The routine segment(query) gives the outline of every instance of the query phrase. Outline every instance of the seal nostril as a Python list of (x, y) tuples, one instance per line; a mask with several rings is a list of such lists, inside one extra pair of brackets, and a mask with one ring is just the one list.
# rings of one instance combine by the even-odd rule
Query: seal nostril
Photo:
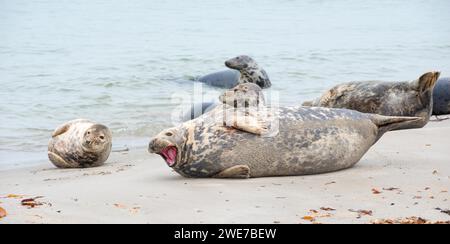
[(154, 146), (153, 148), (154, 142), (154, 140), (151, 140), (148, 147), (149, 152), (155, 151), (154, 150)]

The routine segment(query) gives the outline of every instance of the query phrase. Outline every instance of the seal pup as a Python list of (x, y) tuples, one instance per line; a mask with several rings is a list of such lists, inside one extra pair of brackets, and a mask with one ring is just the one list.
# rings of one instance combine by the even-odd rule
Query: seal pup
[(443, 115), (450, 114), (450, 78), (442, 78), (438, 80), (436, 85), (433, 91), (433, 115)]
[[(254, 84), (243, 84), (239, 88), (227, 92), (221, 98), (223, 105), (196, 119), (163, 131), (151, 140), (148, 149), (150, 153), (159, 154), (166, 161), (167, 165), (184, 177), (205, 178), (209, 177), (222, 178), (240, 178), (318, 174), (340, 170), (351, 167), (356, 164), (374, 143), (386, 132), (397, 128), (410, 121), (415, 121), (421, 118), (403, 117), (391, 117), (372, 114), (366, 114), (351, 110), (343, 109), (296, 107), (271, 109), (263, 117), (261, 111), (268, 107), (257, 101), (257, 97), (250, 98), (250, 92), (244, 90), (245, 85), (249, 88)], [(245, 104), (235, 108), (235, 104)]]
[(371, 113), (389, 116), (404, 116), (421, 117), (421, 120), (406, 123), (401, 127), (396, 128), (400, 129), (423, 128), (428, 122), (432, 113), (433, 105), (433, 89), (440, 74), (439, 72), (429, 72), (422, 75), (419, 79), (409, 82), (385, 82), (377, 81), (355, 82), (346, 83), (338, 85), (324, 93), (324, 95), (315, 101), (303, 102), (304, 106), (336, 108), (344, 108), (354, 110), (365, 113)]
[(255, 60), (250, 57), (245, 55), (241, 55), (226, 61), (225, 65), (232, 70), (229, 70), (218, 72), (204, 76), (199, 78), (199, 81), (208, 85), (230, 89), (234, 87), (239, 84), (246, 83), (253, 83), (257, 84), (262, 88), (271, 88), (271, 82), (265, 70), (258, 65)]
[(53, 133), (48, 146), (48, 156), (51, 162), (58, 168), (84, 168), (101, 166), (108, 158), (110, 154), (112, 146), (112, 134), (106, 126), (84, 119), (78, 119), (66, 123), (58, 127)]

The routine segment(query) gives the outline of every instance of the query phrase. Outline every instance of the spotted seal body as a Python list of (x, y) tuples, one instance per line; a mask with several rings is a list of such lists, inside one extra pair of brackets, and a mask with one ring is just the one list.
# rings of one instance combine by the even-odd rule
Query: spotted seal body
[(225, 65), (232, 70), (229, 70), (218, 72), (204, 76), (199, 78), (199, 81), (212, 86), (220, 87), (229, 89), (234, 87), (239, 84), (246, 83), (253, 83), (258, 85), (262, 88), (271, 88), (271, 82), (265, 70), (258, 65), (251, 57), (244, 55), (230, 59), (226, 61)]
[(441, 115), (450, 114), (450, 78), (442, 78), (438, 80), (436, 85), (433, 91), (433, 115)]
[(309, 106), (335, 108), (344, 108), (354, 110), (365, 113), (371, 113), (392, 116), (408, 116), (421, 117), (421, 120), (408, 123), (397, 129), (422, 128), (427, 124), (430, 118), (433, 107), (433, 89), (440, 74), (439, 72), (430, 72), (423, 75), (418, 79), (411, 82), (379, 82), (375, 81), (361, 82), (352, 82), (339, 85), (326, 92), (323, 96), (316, 100), (311, 102), (305, 102), (303, 106)]
[(64, 124), (57, 128), (54, 132), (48, 146), (48, 157), (53, 164), (59, 168), (80, 168), (95, 167), (103, 165), (108, 158), (110, 154), (112, 146), (112, 135), (110, 131), (106, 126), (83, 119), (78, 119)]
[[(238, 178), (303, 175), (325, 173), (352, 167), (385, 132), (396, 128), (407, 122), (417, 120), (421, 118), (395, 117), (389, 117), (342, 109), (297, 107), (275, 109), (266, 116), (259, 116), (261, 107), (252, 107), (253, 101), (248, 101), (248, 107), (238, 107), (230, 106), (228, 102), (201, 117), (183, 124), (177, 127), (165, 130), (151, 140), (149, 144), (149, 152), (161, 155), (169, 166), (183, 176), (201, 178), (207, 177), (228, 178)], [(276, 128), (277, 133), (271, 133)], [(243, 102), (239, 98), (237, 103)]]

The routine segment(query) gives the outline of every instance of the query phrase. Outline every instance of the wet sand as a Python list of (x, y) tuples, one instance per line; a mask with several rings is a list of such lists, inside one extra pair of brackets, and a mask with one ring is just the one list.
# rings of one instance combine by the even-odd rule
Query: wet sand
[[(379, 219), (392, 219), (415, 216), (434, 221), (450, 221), (450, 214), (443, 213), (450, 208), (450, 120), (439, 122), (431, 122), (425, 129), (389, 132), (372, 148), (354, 168), (328, 174), (308, 176), (263, 178), (242, 180), (200, 179), (186, 179), (171, 171), (160, 157), (148, 154), (145, 148), (113, 153), (105, 166), (93, 169), (65, 170), (56, 169), (48, 162), (44, 161), (38, 166), (0, 171), (0, 207), (7, 211), (7, 216), (0, 219), (0, 224), (9, 223), (370, 223)], [(33, 207), (21, 205), (22, 200), (41, 196), (33, 203), (42, 204)]]

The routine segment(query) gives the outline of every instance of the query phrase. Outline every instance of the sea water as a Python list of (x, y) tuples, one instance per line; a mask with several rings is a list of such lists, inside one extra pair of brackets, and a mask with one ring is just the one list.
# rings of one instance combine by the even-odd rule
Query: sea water
[[(173, 115), (181, 105), (191, 102), (196, 77), (225, 69), (224, 61), (240, 54), (250, 55), (268, 72), (273, 84), (271, 91), (278, 93), (280, 105), (299, 105), (303, 101), (318, 96), (326, 89), (341, 82), (356, 80), (411, 80), (430, 70), (441, 70), (443, 76), (450, 76), (450, 1), (446, 0), (312, 0), (308, 1), (280, 0), (150, 0), (107, 0), (0, 0), (0, 165), (34, 162), (38, 160), (45, 160), (47, 143), (54, 128), (63, 122), (78, 118), (87, 118), (107, 125), (113, 130), (115, 147), (132, 146), (145, 148), (149, 138), (165, 128), (173, 125)], [(213, 99), (223, 90), (215, 88), (201, 87), (207, 101)]]

